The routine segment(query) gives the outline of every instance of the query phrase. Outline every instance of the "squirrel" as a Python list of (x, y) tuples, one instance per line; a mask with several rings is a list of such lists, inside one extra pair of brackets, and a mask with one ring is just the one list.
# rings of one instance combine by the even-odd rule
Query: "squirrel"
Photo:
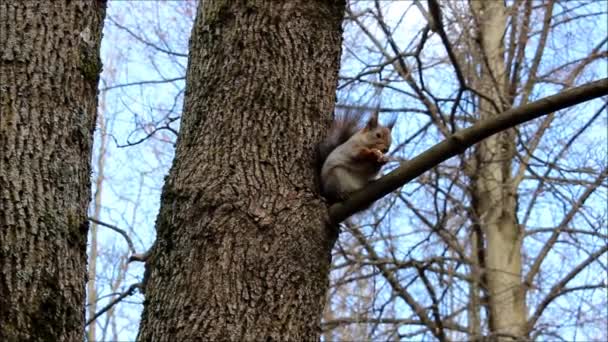
[(347, 199), (351, 194), (362, 188), (375, 179), (383, 165), (390, 160), (386, 155), (391, 145), (391, 132), (395, 123), (394, 119), (384, 127), (378, 123), (378, 112), (374, 112), (368, 120), (363, 128), (359, 128), (363, 114), (359, 112), (349, 112), (335, 118), (328, 135), (319, 145), (319, 156), (322, 167), (320, 174), (322, 195), (327, 198), (329, 202), (333, 203)]

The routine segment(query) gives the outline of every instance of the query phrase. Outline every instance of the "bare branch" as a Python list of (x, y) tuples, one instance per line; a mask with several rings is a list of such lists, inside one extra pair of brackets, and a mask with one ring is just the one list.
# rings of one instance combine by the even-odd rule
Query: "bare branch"
[[(571, 146), (575, 140), (579, 138), (585, 130), (589, 128), (594, 121), (603, 113), (607, 105), (603, 105), (590, 120), (586, 123), (575, 133), (569, 139), (553, 159), (553, 162), (542, 163), (548, 166), (542, 177), (534, 177), (540, 181), (533, 193), (526, 210), (522, 222), (524, 226), (526, 225), (536, 201), (542, 190), (547, 180), (550, 180), (549, 174), (555, 169), (557, 168), (557, 162)], [(517, 175), (514, 179), (515, 184), (518, 184), (525, 177)], [(531, 151), (525, 156), (532, 157), (532, 152)], [(522, 165), (524, 162), (527, 164), (529, 161), (522, 161)], [(527, 165), (526, 169), (530, 169)]]
[(541, 265), (560, 235), (561, 231), (568, 225), (574, 216), (593, 192), (595, 191), (608, 175), (608, 170), (604, 170), (597, 178), (593, 185), (589, 186), (576, 202), (573, 204), (571, 209), (561, 222), (547, 241), (539, 253), (525, 278), (524, 283), (530, 286), (534, 278), (540, 270)]
[(137, 254), (135, 253), (130, 256), (127, 262), (128, 263), (135, 261), (142, 262), (146, 262), (150, 255), (152, 251), (152, 246), (151, 248), (146, 251), (147, 252)]
[[(433, 335), (442, 341), (446, 340), (445, 335), (441, 334), (435, 323), (428, 318), (425, 308), (422, 307), (407, 290), (407, 288), (403, 287), (393, 272), (387, 269), (385, 265), (381, 264), (377, 264), (376, 266), (380, 271), (391, 287), (399, 297), (403, 299), (424, 325), (430, 330)], [(349, 224), (346, 224), (352, 234), (363, 247), (367, 253), (371, 260), (376, 260), (380, 258), (373, 247), (368, 244), (364, 235), (355, 227)]]
[(435, 334), (440, 341), (445, 341), (446, 337), (443, 322), (441, 315), (439, 311), (439, 301), (434, 290), (433, 286), (424, 273), (424, 267), (417, 267), (418, 273), (421, 278), (426, 289), (432, 301), (431, 309), (436, 326), (436, 330)]
[(351, 215), (365, 208), (375, 201), (405, 184), (440, 163), (462, 152), (476, 143), (496, 133), (553, 112), (608, 94), (608, 77), (585, 85), (570, 89), (549, 97), (509, 110), (489, 119), (483, 120), (471, 127), (459, 131), (388, 174), (352, 195), (348, 200), (333, 205), (330, 209), (330, 217), (333, 222), (340, 222)]
[(152, 84), (156, 84), (169, 83), (182, 80), (186, 80), (184, 76), (180, 76), (182, 77), (169, 78), (171, 79), (150, 80), (138, 81), (134, 82), (119, 84), (106, 87), (102, 88), (100, 88), (100, 91), (106, 91), (114, 89), (132, 86), (141, 85)]
[[(602, 255), (608, 251), (608, 245), (604, 245), (601, 249), (592, 254), (564, 277), (561, 281), (553, 286), (546, 297), (541, 302), (532, 316), (528, 321), (528, 329), (531, 331), (547, 306), (556, 298), (571, 291), (585, 288), (590, 288), (589, 285), (581, 287), (566, 289), (565, 287), (569, 281), (573, 279), (578, 274), (591, 263), (596, 260)], [(605, 287), (606, 287), (606, 284), (601, 284)]]
[[(578, 229), (564, 228), (566, 229), (561, 229), (562, 232), (570, 234), (579, 234), (595, 236), (601, 239), (608, 240), (608, 235), (600, 232), (592, 231), (588, 230)], [(551, 233), (553, 232), (558, 228), (554, 227), (549, 227), (545, 228), (528, 229), (524, 234), (525, 236), (529, 236), (534, 234)]]
[[(438, 126), (440, 130), (445, 136), (449, 136), (449, 131), (441, 119), (440, 108), (429, 99), (424, 93), (424, 89), (419, 87), (413, 77), (410, 69), (406, 64), (403, 58), (393, 59), (393, 56), (384, 47), (381, 41), (363, 24), (361, 20), (356, 16), (347, 7), (347, 13), (353, 17), (353, 21), (357, 24), (364, 34), (371, 40), (374, 45), (387, 60), (396, 60), (393, 64), (396, 71), (406, 82), (425, 106), (433, 120)], [(396, 42), (392, 39), (392, 35), (386, 24), (384, 22), (379, 11), (375, 17), (379, 25), (386, 37), (390, 46), (393, 51), (394, 56), (400, 56), (401, 54)]]
[(107, 19), (119, 28), (125, 31), (134, 38), (140, 42), (161, 52), (171, 55), (181, 57), (188, 57), (188, 53), (181, 53), (162, 48), (155, 44), (141, 37), (127, 27), (120, 24), (116, 21), (110, 16)]
[(114, 299), (99, 311), (92, 317), (86, 322), (85, 326), (87, 326), (96, 320), (96, 319), (125, 298), (134, 294), (135, 289), (141, 289), (143, 285), (142, 283), (134, 283), (136, 284), (132, 284), (129, 288)]
[(438, 0), (428, 0), (429, 10), (433, 18), (433, 21), (429, 23), (434, 30), (434, 31), (438, 33), (445, 48), (447, 52), (448, 56), (456, 74), (458, 80), (461, 88), (468, 89), (466, 82), (459, 63), (453, 50), (443, 27), (441, 9), (437, 1)]
[[(513, 103), (521, 77), (520, 72), (523, 66), (523, 62), (526, 48), (529, 37), (528, 35), (530, 28), (530, 20), (532, 12), (532, 0), (527, 0), (524, 4), (524, 11), (521, 26), (521, 30), (519, 33), (519, 38), (517, 44), (517, 53), (513, 65), (509, 64), (508, 63), (507, 68), (512, 69), (511, 80), (510, 84), (508, 87), (509, 103)], [(511, 29), (513, 30), (515, 26), (520, 26), (516, 21), (517, 19), (515, 14), (512, 17)], [(540, 46), (536, 53), (542, 52)], [(543, 41), (538, 45), (544, 46)], [(521, 104), (525, 104), (526, 100)]]
[[(528, 78), (523, 88), (522, 103), (523, 104), (527, 103), (532, 89), (534, 85), (539, 65), (542, 58), (544, 54), (544, 51), (548, 35), (549, 35), (549, 28), (551, 21), (553, 12), (554, 0), (550, 0), (547, 5), (545, 11), (545, 15), (543, 21), (543, 26), (540, 39), (534, 57), (532, 61), (532, 65), (530, 69)], [(515, 94), (515, 90), (516, 84), (512, 82), (513, 94)], [(514, 74), (514, 78), (520, 76)], [(521, 49), (525, 49), (522, 46)]]
[(112, 230), (118, 233), (124, 237), (128, 245), (130, 251), (134, 256), (136, 253), (133, 242), (126, 232), (122, 229), (118, 228), (117, 226), (106, 223), (98, 220), (91, 217), (89, 217), (88, 220), (96, 224), (103, 226)]
[[(401, 318), (377, 318), (355, 317), (339, 317), (327, 321), (322, 323), (322, 329), (325, 331), (334, 329), (339, 326), (343, 325), (356, 324), (382, 324), (405, 325), (425, 325), (420, 320)], [(462, 327), (454, 325), (448, 324), (447, 329), (464, 332)]]

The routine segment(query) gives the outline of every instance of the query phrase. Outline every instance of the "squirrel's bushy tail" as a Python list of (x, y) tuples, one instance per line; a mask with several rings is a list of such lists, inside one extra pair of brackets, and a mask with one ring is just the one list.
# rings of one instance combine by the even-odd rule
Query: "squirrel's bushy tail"
[(341, 114), (336, 114), (331, 127), (327, 136), (318, 146), (318, 156), (321, 167), (329, 155), (335, 148), (343, 144), (361, 129), (361, 120), (363, 116), (363, 112), (359, 111), (346, 111)]

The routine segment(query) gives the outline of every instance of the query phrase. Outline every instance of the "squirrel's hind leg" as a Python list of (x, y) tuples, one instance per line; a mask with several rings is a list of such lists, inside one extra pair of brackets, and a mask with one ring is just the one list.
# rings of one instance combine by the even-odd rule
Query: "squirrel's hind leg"
[(350, 197), (351, 194), (361, 189), (366, 185), (366, 181), (361, 177), (354, 173), (350, 170), (345, 168), (338, 167), (333, 170), (332, 175), (332, 182), (334, 185), (336, 195), (340, 200), (344, 200)]

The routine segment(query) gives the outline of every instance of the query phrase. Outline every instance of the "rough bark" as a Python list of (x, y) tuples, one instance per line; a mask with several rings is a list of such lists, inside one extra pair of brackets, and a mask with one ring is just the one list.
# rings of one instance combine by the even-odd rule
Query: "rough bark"
[[(522, 269), (521, 262), (521, 253), (523, 233), (517, 220), (517, 190), (511, 176), (512, 164), (515, 154), (515, 129), (509, 129), (485, 139), (477, 145), (475, 151), (476, 161), (471, 193), (473, 207), (478, 225), (485, 238), (484, 256), (479, 255), (482, 266), (485, 270), (483, 277), (489, 300), (489, 327), (491, 334), (499, 339), (524, 336), (526, 320), (525, 292), (521, 280)], [(506, 28), (506, 11), (503, 2), (488, 2), (470, 1), (480, 38), (480, 59), (481, 71), (479, 79), (479, 88), (493, 100), (493, 104), (483, 98), (479, 101), (479, 115), (482, 120), (499, 114), (496, 109), (505, 110), (509, 102), (505, 85), (506, 71), (504, 57), (504, 44), (503, 39)]]
[(147, 263), (144, 309), (138, 339), (146, 341), (169, 340), (305, 340), (318, 339), (330, 264), (331, 249), (337, 233), (328, 227), (327, 208), (318, 195), (316, 180), (315, 147), (326, 131), (334, 103), (341, 44), (341, 24), (344, 8), (343, 1), (290, 1), (268, 1), (202, 2), (198, 10), (191, 39), (184, 110), (174, 163), (165, 184), (156, 225), (158, 239)]
[(90, 198), (90, 160), (97, 102), (97, 87), (100, 69), (99, 50), (106, 2), (1, 1), (0, 6), (0, 307), (0, 341), (83, 341), (86, 270), (87, 209)]

